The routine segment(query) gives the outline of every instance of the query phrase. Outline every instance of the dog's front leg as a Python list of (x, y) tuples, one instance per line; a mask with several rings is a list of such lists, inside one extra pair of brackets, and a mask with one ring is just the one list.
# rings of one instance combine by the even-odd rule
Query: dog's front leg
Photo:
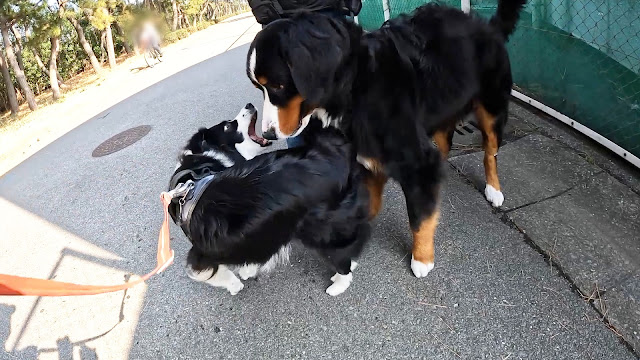
[(205, 270), (199, 272), (194, 270), (190, 267), (187, 267), (187, 273), (190, 278), (196, 281), (203, 282), (215, 287), (221, 287), (227, 289), (231, 295), (236, 295), (239, 291), (243, 289), (244, 285), (226, 265), (219, 265), (217, 270), (214, 274), (212, 269)]

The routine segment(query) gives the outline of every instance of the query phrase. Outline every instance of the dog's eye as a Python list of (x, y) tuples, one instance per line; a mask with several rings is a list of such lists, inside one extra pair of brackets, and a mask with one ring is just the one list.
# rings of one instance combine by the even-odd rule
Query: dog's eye
[(226, 124), (224, 127), (224, 131), (226, 132), (231, 131), (231, 126), (230, 124)]
[(269, 88), (274, 91), (278, 91), (283, 89), (284, 87), (284, 85), (268, 85)]

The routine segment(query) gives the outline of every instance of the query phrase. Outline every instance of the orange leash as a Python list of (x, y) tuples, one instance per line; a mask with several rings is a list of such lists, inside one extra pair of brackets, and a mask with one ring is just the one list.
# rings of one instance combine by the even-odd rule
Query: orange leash
[(168, 212), (168, 207), (172, 199), (172, 195), (166, 192), (162, 192), (161, 197), (164, 209), (164, 218), (158, 239), (157, 260), (157, 266), (152, 271), (135, 281), (117, 285), (85, 285), (40, 279), (0, 274), (0, 296), (7, 295), (53, 296), (91, 295), (112, 292), (127, 289), (137, 285), (147, 280), (152, 276), (161, 272), (167, 268), (173, 261), (174, 257), (174, 253), (170, 246), (170, 239), (169, 226), (170, 218)]

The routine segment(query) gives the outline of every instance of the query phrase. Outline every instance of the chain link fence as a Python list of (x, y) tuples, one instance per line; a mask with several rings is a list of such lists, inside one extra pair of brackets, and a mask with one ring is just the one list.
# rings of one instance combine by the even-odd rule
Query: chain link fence
[[(508, 45), (516, 90), (542, 103), (579, 122), (623, 148), (635, 156), (640, 158), (640, 19), (640, 0), (529, 0), (517, 28)], [(358, 19), (364, 28), (370, 30), (377, 28), (384, 22), (383, 1), (387, 2), (391, 19), (401, 13), (408, 13), (429, 0), (363, 0), (363, 9)], [(472, 11), (481, 16), (488, 18), (496, 12), (497, 0), (471, 0)], [(439, 3), (460, 8), (460, 0), (447, 0)]]

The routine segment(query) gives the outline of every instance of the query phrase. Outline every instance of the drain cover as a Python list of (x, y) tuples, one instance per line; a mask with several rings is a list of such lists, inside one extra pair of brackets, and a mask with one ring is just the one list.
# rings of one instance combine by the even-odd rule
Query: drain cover
[(114, 153), (131, 145), (138, 141), (149, 133), (151, 129), (151, 125), (141, 125), (124, 131), (113, 136), (96, 147), (92, 153), (92, 157), (102, 157)]

